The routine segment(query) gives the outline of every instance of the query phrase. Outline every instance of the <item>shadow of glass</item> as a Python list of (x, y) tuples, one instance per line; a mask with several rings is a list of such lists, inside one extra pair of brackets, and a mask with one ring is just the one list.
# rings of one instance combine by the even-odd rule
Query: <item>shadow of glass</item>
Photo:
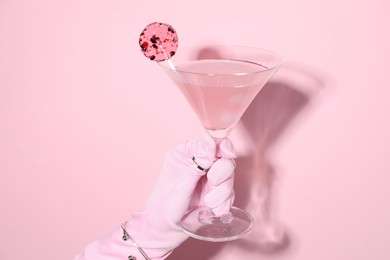
[(255, 226), (252, 232), (245, 238), (237, 242), (240, 246), (248, 249), (254, 251), (268, 254), (280, 252), (287, 249), (291, 242), (286, 229), (277, 219), (273, 211), (275, 191), (274, 185), (276, 174), (273, 166), (268, 155), (269, 149), (279, 138), (291, 122), (309, 102), (309, 96), (282, 82), (271, 81), (266, 85), (256, 97), (242, 117), (240, 122), (247, 133), (248, 141), (252, 147), (250, 155), (236, 159), (237, 166), (236, 171), (235, 191), (236, 191), (235, 205), (245, 209), (251, 214), (255, 221)]
[(235, 205), (247, 210), (253, 217), (255, 221), (255, 226), (252, 233), (235, 243), (244, 249), (260, 254), (275, 254), (284, 252), (291, 247), (293, 240), (286, 227), (279, 221), (275, 211), (277, 192), (276, 181), (278, 177), (275, 169), (277, 168), (272, 162), (272, 148), (275, 144), (289, 129), (295, 120), (304, 110), (315, 109), (313, 105), (314, 97), (327, 86), (325, 77), (310, 69), (294, 64), (286, 64), (275, 78), (266, 84), (247, 109), (240, 121), (240, 128), (246, 133), (242, 141), (247, 143), (250, 148), (250, 155), (243, 156), (236, 159), (237, 163), (235, 185), (236, 198)]
[(218, 254), (218, 253), (225, 245), (225, 243), (216, 243), (189, 238), (184, 243), (174, 250), (172, 254), (169, 256), (169, 260), (190, 260), (209, 259), (214, 256)]
[(214, 46), (209, 46), (211, 47), (206, 47), (201, 50), (201, 51), (196, 54), (197, 59), (201, 60), (206, 59), (219, 59), (221, 58), (221, 54), (219, 52), (218, 47)]

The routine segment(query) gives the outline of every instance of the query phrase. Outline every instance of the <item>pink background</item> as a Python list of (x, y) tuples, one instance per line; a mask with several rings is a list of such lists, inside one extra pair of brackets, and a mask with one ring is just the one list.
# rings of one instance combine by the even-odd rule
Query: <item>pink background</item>
[[(255, 46), (273, 50), (286, 56), (286, 64), (258, 96), (231, 137), (239, 153), (236, 189), (237, 195), (236, 204), (248, 210), (255, 217), (256, 227), (250, 238), (223, 244), (206, 243), (190, 240), (177, 249), (169, 259), (216, 259), (347, 260), (390, 260), (390, 176), (389, 169), (390, 139), (389, 64), (390, 56), (389, 21), (390, 3), (384, 0), (276, 1), (243, 0), (239, 1), (169, 1), (34, 0), (0, 0), (0, 260), (29, 259), (70, 259), (90, 241), (104, 235), (142, 206), (158, 173), (165, 151), (174, 145), (204, 134), (199, 122), (180, 93), (158, 67), (144, 58), (137, 45), (138, 35), (145, 25), (155, 20), (170, 23), (178, 30), (181, 46), (209, 43), (220, 43)], [(272, 236), (277, 227), (283, 227), (286, 233), (282, 240)]]

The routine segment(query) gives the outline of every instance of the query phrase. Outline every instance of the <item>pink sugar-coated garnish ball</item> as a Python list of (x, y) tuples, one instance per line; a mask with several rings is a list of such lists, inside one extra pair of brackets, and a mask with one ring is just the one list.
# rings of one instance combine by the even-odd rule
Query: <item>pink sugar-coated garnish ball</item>
[(178, 38), (176, 32), (173, 27), (169, 25), (164, 23), (155, 22), (150, 24), (144, 29), (140, 35), (139, 42), (141, 49), (144, 54), (148, 59), (153, 60), (159, 62), (169, 59), (175, 54), (178, 47)]

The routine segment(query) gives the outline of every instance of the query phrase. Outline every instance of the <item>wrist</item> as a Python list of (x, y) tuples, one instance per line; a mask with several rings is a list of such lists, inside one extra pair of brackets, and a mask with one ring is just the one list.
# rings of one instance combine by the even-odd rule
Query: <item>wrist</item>
[(131, 220), (126, 222), (121, 225), (121, 237), (124, 242), (131, 248), (131, 255), (134, 256), (134, 259), (159, 260), (165, 259), (170, 255), (173, 250), (168, 248), (164, 244), (164, 240), (156, 241), (153, 237), (153, 232), (151, 231), (149, 232), (150, 229), (142, 228), (143, 225), (138, 222), (139, 221)]

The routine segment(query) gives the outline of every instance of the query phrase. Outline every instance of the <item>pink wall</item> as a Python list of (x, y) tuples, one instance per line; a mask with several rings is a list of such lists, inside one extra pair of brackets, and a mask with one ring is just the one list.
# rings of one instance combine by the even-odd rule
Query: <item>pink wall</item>
[[(209, 43), (221, 43), (256, 46), (276, 51), (285, 55), (287, 62), (256, 99), (231, 137), (240, 154), (237, 171), (236, 204), (249, 210), (256, 219), (256, 227), (250, 238), (224, 244), (215, 244), (189, 240), (170, 257), (174, 260), (196, 259), (367, 260), (390, 260), (390, 175), (389, 168), (390, 140), (389, 63), (390, 58), (389, 19), (390, 3), (384, 0), (278, 1), (243, 0), (239, 1), (150, 1), (54, 0), (1, 0), (0, 7), (0, 260), (28, 259), (69, 260), (90, 241), (106, 233), (142, 206), (161, 165), (164, 151), (180, 142), (202, 136), (203, 131), (189, 106), (179, 92), (157, 66), (144, 58), (137, 45), (138, 35), (145, 25), (156, 20), (170, 23), (178, 30), (181, 46)], [(284, 238), (277, 237), (279, 229), (285, 230)]]

